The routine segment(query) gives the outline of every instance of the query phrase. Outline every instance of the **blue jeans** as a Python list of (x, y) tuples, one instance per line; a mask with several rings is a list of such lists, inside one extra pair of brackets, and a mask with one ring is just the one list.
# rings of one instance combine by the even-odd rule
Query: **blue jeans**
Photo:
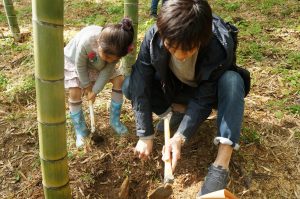
[(239, 149), (238, 141), (239, 143), (240, 134), (242, 123), (244, 111), (244, 103), (245, 89), (244, 82), (241, 76), (237, 72), (231, 71), (226, 71), (220, 78), (218, 82), (218, 93), (217, 106), (218, 112), (217, 121), (218, 129), (217, 136), (214, 141), (216, 144), (220, 142), (224, 144), (232, 145), (235, 149)]
[[(244, 95), (245, 97), (244, 81), (238, 73), (234, 71), (227, 71), (218, 79), (218, 85), (217, 92), (215, 96), (215, 106), (218, 110), (218, 114), (217, 119), (218, 130), (217, 135), (214, 141), (215, 144), (221, 143), (230, 145), (236, 149), (240, 148), (238, 144), (239, 140), (244, 110)], [(170, 105), (170, 104), (166, 102), (166, 99), (163, 92), (161, 88), (160, 80), (154, 77), (154, 81), (152, 85), (152, 93), (154, 97), (150, 100), (151, 104), (152, 111), (158, 115), (164, 113)], [(183, 89), (178, 91), (177, 96), (172, 101), (176, 103), (188, 104), (189, 100), (193, 97), (194, 93), (197, 92), (196, 88), (191, 87), (184, 85)], [(131, 100), (132, 98), (132, 93), (130, 93), (130, 79), (128, 76), (123, 83), (122, 90), (125, 97)], [(182, 85), (177, 85), (178, 88), (182, 87)]]
[[(151, 3), (151, 14), (157, 14), (157, 9), (159, 1), (160, 0), (152, 0)], [(162, 0), (162, 5), (164, 5), (164, 3), (168, 0)]]

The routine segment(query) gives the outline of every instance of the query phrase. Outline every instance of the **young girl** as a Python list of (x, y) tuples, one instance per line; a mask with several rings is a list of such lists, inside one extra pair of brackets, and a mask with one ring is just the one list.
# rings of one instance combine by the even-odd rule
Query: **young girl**
[(110, 81), (113, 85), (111, 97), (110, 116), (110, 125), (117, 134), (123, 134), (128, 132), (127, 128), (120, 121), (120, 114), (123, 98), (121, 88), (123, 81), (123, 77), (116, 67), (116, 65), (120, 58), (132, 51), (133, 47), (133, 40), (134, 32), (131, 20), (129, 18), (125, 18), (118, 24), (112, 24), (102, 27), (93, 25), (84, 28), (70, 41), (64, 49), (65, 63), (65, 88), (69, 90), (69, 98), (68, 98), (70, 113), (70, 117), (74, 126), (76, 135), (76, 146), (80, 147), (84, 145), (84, 138), (89, 134), (84, 117), (82, 109), (82, 97), (83, 93), (87, 96), (87, 100), (94, 102), (97, 95), (104, 88), (105, 84)]

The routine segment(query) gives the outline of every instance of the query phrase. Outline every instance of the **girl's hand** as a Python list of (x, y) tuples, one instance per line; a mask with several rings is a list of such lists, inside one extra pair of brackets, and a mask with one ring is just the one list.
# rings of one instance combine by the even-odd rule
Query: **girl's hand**
[(83, 89), (83, 93), (87, 98), (87, 100), (89, 100), (93, 102), (94, 103), (96, 95), (92, 90), (93, 86), (93, 84), (89, 84), (88, 86)]
[(88, 93), (92, 92), (92, 88), (93, 86), (94, 85), (90, 84), (88, 86), (83, 89), (83, 94), (87, 96), (88, 96)]
[(93, 104), (95, 102), (96, 94), (92, 91), (91, 91), (87, 93), (87, 99), (88, 101), (92, 101)]

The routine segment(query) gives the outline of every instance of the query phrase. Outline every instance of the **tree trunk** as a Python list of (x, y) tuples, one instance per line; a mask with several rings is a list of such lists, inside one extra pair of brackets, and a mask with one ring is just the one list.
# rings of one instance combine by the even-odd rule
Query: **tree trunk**
[(19, 41), (21, 37), (16, 15), (13, 4), (12, 0), (3, 0), (3, 2), (5, 9), (8, 22), (10, 30), (11, 30), (13, 36), (16, 41)]
[(63, 32), (63, 0), (32, 0), (32, 13), (34, 44), (35, 72), (37, 108), (37, 114), (39, 137), (40, 156), (43, 181), (44, 194), (46, 199), (64, 199), (71, 198), (71, 191), (69, 187), (69, 182), (67, 158), (66, 135), (65, 99), (64, 84), (64, 75)]
[(135, 61), (136, 57), (136, 49), (137, 43), (136, 45), (137, 40), (138, 26), (138, 0), (124, 0), (124, 17), (129, 17), (132, 19), (134, 28), (134, 34), (135, 32), (134, 39), (134, 51), (126, 56), (127, 57), (123, 58), (122, 63), (123, 69), (125, 73), (125, 75), (127, 75), (131, 72), (131, 68)]

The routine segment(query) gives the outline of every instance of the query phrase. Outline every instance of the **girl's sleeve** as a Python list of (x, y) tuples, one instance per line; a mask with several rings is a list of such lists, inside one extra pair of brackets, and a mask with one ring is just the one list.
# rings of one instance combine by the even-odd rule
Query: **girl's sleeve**
[(75, 65), (78, 73), (81, 86), (84, 88), (88, 86), (90, 82), (88, 74), (88, 70), (87, 67), (88, 61), (86, 48), (82, 45), (79, 44), (77, 47), (75, 58)]
[(97, 79), (92, 89), (92, 91), (96, 94), (97, 94), (102, 91), (105, 85), (109, 80), (113, 73), (115, 68), (115, 67), (114, 63), (113, 65), (108, 64), (110, 65), (108, 65), (101, 70)]

